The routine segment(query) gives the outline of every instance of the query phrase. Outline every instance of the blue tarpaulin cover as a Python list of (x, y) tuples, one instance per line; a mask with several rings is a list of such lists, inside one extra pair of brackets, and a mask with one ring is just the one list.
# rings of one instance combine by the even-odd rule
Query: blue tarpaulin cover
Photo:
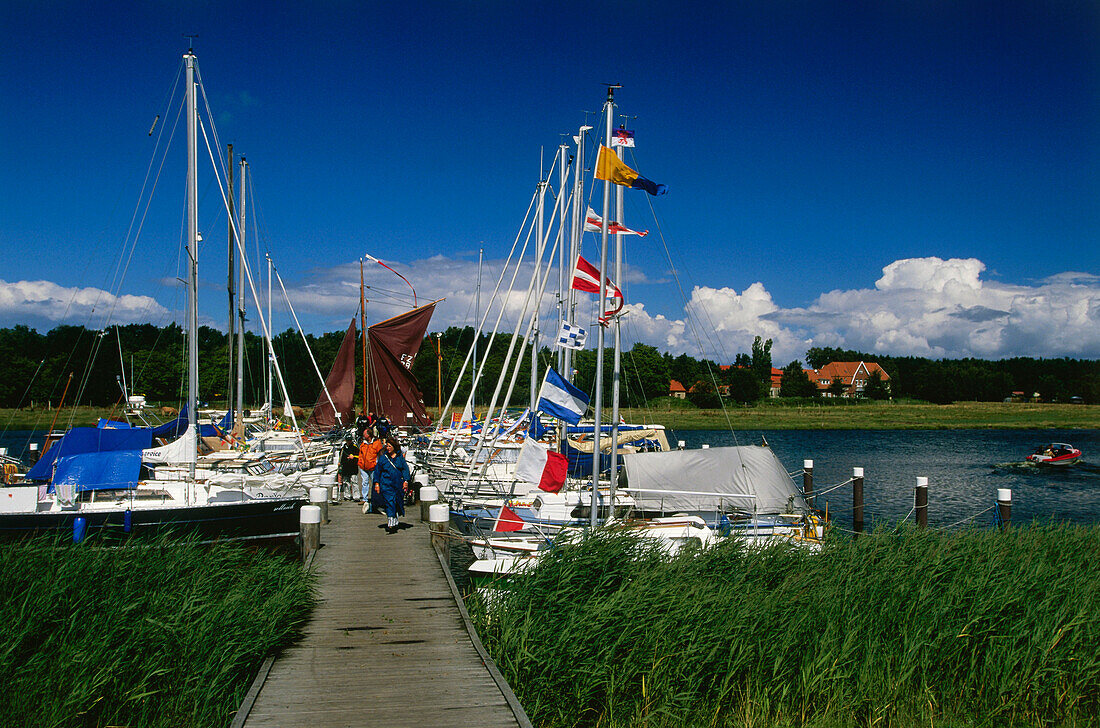
[(63, 438), (49, 449), (27, 475), (28, 480), (49, 481), (55, 462), (57, 466), (53, 479), (54, 483), (69, 483), (75, 485), (75, 491), (130, 487), (139, 477), (142, 450), (152, 445), (152, 431), (145, 428), (114, 429), (109, 428), (82, 427), (70, 429)]

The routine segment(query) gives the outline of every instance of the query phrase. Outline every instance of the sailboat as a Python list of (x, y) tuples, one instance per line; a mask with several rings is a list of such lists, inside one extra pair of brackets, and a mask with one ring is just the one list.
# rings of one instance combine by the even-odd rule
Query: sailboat
[[(294, 538), (298, 532), (298, 512), (306, 500), (297, 479), (250, 470), (218, 478), (207, 477), (197, 463), (200, 426), (198, 419), (198, 308), (197, 304), (198, 204), (197, 164), (199, 127), (197, 61), (191, 48), (183, 56), (186, 77), (185, 110), (187, 122), (188, 356), (187, 423), (181, 438), (165, 446), (152, 447), (152, 429), (123, 426), (70, 429), (25, 476), (24, 484), (0, 489), (0, 538), (22, 537), (33, 533), (72, 532), (75, 540), (90, 532), (153, 535), (168, 531), (196, 533), (202, 538), (241, 540), (281, 540)], [(270, 350), (270, 331), (261, 317)], [(251, 466), (261, 470), (266, 466), (258, 461)]]
[[(671, 552), (688, 542), (705, 545), (728, 536), (762, 544), (777, 539), (817, 547), (823, 534), (821, 524), (767, 444), (675, 452), (666, 445), (647, 452), (621, 452), (622, 439), (634, 437), (618, 415), (621, 341), (619, 324), (623, 298), (609, 278), (609, 234), (616, 234), (614, 278), (622, 281), (622, 243), (623, 229), (622, 191), (624, 183), (657, 194), (658, 187), (630, 170), (629, 184), (618, 177), (617, 170), (626, 167), (614, 150), (612, 123), (615, 86), (610, 86), (604, 110), (605, 138), (596, 167), (596, 178), (604, 180), (602, 217), (586, 214), (585, 222), (597, 221), (601, 243), (599, 265), (590, 265), (588, 290), (599, 295), (593, 423), (586, 426), (592, 436), (588, 444), (590, 481), (569, 500), (562, 500), (563, 493), (537, 494), (527, 502), (517, 498), (505, 499), (496, 507), (483, 502), (479, 510), (452, 498), (452, 521), (472, 521), (483, 533), (470, 540), (478, 558), (470, 568), (473, 573), (491, 574), (514, 573), (540, 557), (557, 535), (576, 528), (614, 525), (667, 544)], [(604, 408), (604, 349), (605, 327), (614, 335), (610, 418)], [(618, 190), (617, 214), (611, 217), (611, 188)], [(579, 270), (579, 255), (574, 247), (571, 270)], [(577, 504), (575, 496), (583, 493), (589, 500), (587, 507)], [(629, 502), (629, 512), (623, 516), (616, 505)], [(513, 522), (502, 528), (505, 513)]]

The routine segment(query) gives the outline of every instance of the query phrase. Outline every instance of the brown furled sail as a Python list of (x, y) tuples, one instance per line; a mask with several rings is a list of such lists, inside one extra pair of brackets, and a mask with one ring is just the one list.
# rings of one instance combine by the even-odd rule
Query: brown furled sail
[(369, 409), (380, 416), (385, 415), (394, 425), (427, 425), (432, 422), (427, 414), (424, 401), (411, 370), (436, 305), (436, 301), (368, 327), (369, 358), (370, 364)]
[[(353, 318), (343, 339), (332, 367), (311, 414), (305, 425), (306, 429), (314, 431), (326, 431), (338, 426), (346, 427), (352, 424), (354, 417), (355, 372), (355, 352), (357, 337), (356, 320)], [(339, 426), (333, 408), (333, 404), (340, 416)], [(329, 393), (326, 397), (325, 387)]]

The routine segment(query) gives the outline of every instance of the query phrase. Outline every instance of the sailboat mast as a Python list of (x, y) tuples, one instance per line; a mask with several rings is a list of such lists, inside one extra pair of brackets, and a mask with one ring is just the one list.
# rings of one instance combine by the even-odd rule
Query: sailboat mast
[[(542, 151), (540, 147), (540, 173), (538, 187), (538, 200), (536, 212), (536, 238), (535, 270), (534, 275), (537, 280), (540, 276), (542, 259), (544, 253), (545, 203), (545, 195), (547, 184), (543, 174), (542, 163)], [(529, 405), (532, 413), (537, 409), (538, 374), (539, 306), (537, 302), (532, 312), (533, 322), (531, 331), (530, 354), (530, 384)]]
[[(243, 433), (243, 416), (244, 382), (243, 372), (244, 362), (244, 339), (246, 315), (246, 298), (241, 294), (238, 298), (237, 356), (236, 365), (237, 370), (236, 391), (236, 408), (233, 431), (236, 437), (240, 437)], [(242, 156), (240, 160), (240, 203), (239, 222), (241, 251), (246, 250), (245, 244), (246, 238), (246, 179), (248, 171), (248, 165), (246, 159)], [(242, 251), (242, 260), (239, 269), (239, 281), (238, 290), (244, 291), (245, 260)]]
[[(566, 213), (565, 206), (566, 201), (565, 186), (567, 182), (567, 147), (564, 143), (559, 146), (560, 167), (559, 172), (558, 217), (559, 221), (558, 232), (558, 287), (557, 291), (559, 324), (567, 320), (564, 295), (565, 287), (565, 261), (566, 257), (564, 241)], [(565, 356), (566, 347), (558, 347), (557, 360), (558, 372), (564, 372)]]
[[(598, 524), (598, 487), (602, 438), (603, 361), (604, 357), (604, 327), (598, 319), (597, 325), (598, 331), (595, 390), (594, 394), (595, 404), (593, 439), (593, 464), (590, 523), (593, 528)], [(601, 230), (600, 293), (597, 302), (597, 318), (602, 317), (606, 302), (607, 293), (608, 231), (612, 181), (606, 180), (604, 184)], [(607, 100), (604, 107), (605, 117), (605, 145), (610, 147), (611, 139), (612, 118), (614, 109), (614, 89), (621, 86), (609, 84)]]
[[(610, 463), (610, 498), (613, 503), (616, 481), (618, 454), (617, 454), (620, 416), (621, 352), (621, 319), (617, 315), (614, 320), (613, 349), (612, 416)], [(623, 236), (618, 232), (615, 236), (615, 281), (622, 286), (622, 248)], [(624, 217), (623, 187), (616, 185), (615, 190), (616, 215), (614, 220), (622, 226)], [(624, 153), (624, 147), (620, 145), (616, 150), (621, 160)]]
[(228, 378), (226, 392), (227, 408), (232, 409), (232, 397), (234, 378), (234, 337), (236, 313), (234, 279), (235, 252), (236, 245), (234, 225), (234, 163), (233, 146), (230, 142), (227, 146), (227, 202), (228, 224), (228, 267), (227, 284), (229, 309), (228, 324), (227, 347)]
[(366, 326), (366, 321), (365, 304), (366, 306), (364, 279), (364, 267), (362, 258), (360, 258), (360, 284), (361, 304), (360, 309), (362, 341), (362, 362), (363, 366), (362, 377), (362, 396), (363, 400), (362, 413), (368, 413), (367, 364), (367, 342), (368, 332)]
[(475, 325), (472, 349), (471, 386), (470, 404), (471, 414), (471, 420), (476, 409), (477, 360), (477, 354), (478, 334), (480, 330), (480, 292), (482, 272), (483, 254), (483, 248), (479, 248), (478, 276), (475, 297), (475, 315), (474, 319)]
[[(583, 217), (584, 213), (581, 208), (583, 195), (584, 159), (584, 141), (585, 133), (592, 128), (585, 125), (580, 127), (578, 134), (574, 139), (577, 146), (576, 159), (576, 173), (574, 177), (574, 185), (570, 235), (570, 251), (568, 263), (568, 274), (567, 305), (566, 310), (569, 322), (574, 322), (575, 306), (575, 292), (572, 286), (572, 279), (578, 255), (581, 237), (583, 232)], [(572, 362), (573, 358), (572, 350), (564, 349), (563, 377), (569, 382), (573, 382)]]
[[(266, 363), (266, 400), (269, 422), (273, 420), (273, 383), (272, 379), (273, 373), (270, 355), (265, 357)], [(271, 326), (272, 290), (272, 262), (270, 256), (267, 254), (267, 319), (269, 331)], [(257, 307), (259, 310), (259, 303)]]
[(197, 183), (197, 103), (195, 85), (195, 56), (190, 48), (184, 56), (186, 71), (187, 143), (187, 218), (188, 264), (188, 424), (191, 441), (189, 455), (189, 473), (192, 479), (195, 475), (198, 426), (197, 413), (198, 391), (198, 354), (197, 273), (198, 236), (197, 204), (198, 200)]

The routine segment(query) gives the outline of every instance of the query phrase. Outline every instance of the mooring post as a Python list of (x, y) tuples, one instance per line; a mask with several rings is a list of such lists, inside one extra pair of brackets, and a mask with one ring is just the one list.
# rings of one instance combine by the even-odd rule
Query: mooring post
[[(422, 493), (425, 487), (429, 486), (429, 475), (425, 472), (421, 471), (416, 473), (414, 476), (412, 485), (414, 489), (414, 502), (423, 500)], [(425, 520), (423, 517), (421, 520)]]
[(1012, 498), (1012, 490), (1004, 487), (997, 490), (997, 504), (1001, 530), (1007, 529), (1011, 524)]
[(853, 467), (852, 479), (853, 485), (853, 530), (857, 536), (863, 532), (864, 528), (864, 467)]
[(449, 528), (449, 503), (443, 502), (429, 506), (429, 525), (431, 536), (431, 542), (436, 551), (442, 553), (445, 559), (449, 559), (449, 540), (447, 536)]
[(686, 442), (683, 440), (678, 440), (677, 445), (677, 449), (680, 450), (684, 450), (686, 447)]
[[(322, 473), (319, 478), (319, 486), (324, 488), (329, 491), (328, 496), (330, 501), (334, 504), (338, 503), (340, 499), (339, 487), (336, 482), (337, 478), (336, 473)], [(326, 523), (329, 521), (328, 512), (324, 514)]]
[(927, 527), (928, 486), (928, 478), (923, 476), (918, 476), (916, 480), (914, 508), (917, 525), (923, 528)]
[(316, 506), (320, 509), (322, 522), (329, 523), (329, 488), (321, 486), (309, 487), (309, 500), (311, 505)]
[(439, 492), (437, 487), (425, 485), (420, 488), (419, 498), (420, 496), (420, 522), (430, 522), (430, 516), (429, 511), (430, 507), (439, 501)]
[(314, 505), (301, 506), (299, 519), (300, 525), (300, 536), (301, 556), (304, 563), (311, 553), (320, 547), (321, 519), (322, 520), (321, 507)]
[(38, 443), (33, 442), (29, 444), (29, 455), (30, 463), (32, 466), (38, 462), (40, 458), (39, 445)]
[(805, 459), (803, 462), (803, 492), (808, 505), (812, 508), (814, 507), (813, 494), (813, 475), (814, 461), (811, 459)]

